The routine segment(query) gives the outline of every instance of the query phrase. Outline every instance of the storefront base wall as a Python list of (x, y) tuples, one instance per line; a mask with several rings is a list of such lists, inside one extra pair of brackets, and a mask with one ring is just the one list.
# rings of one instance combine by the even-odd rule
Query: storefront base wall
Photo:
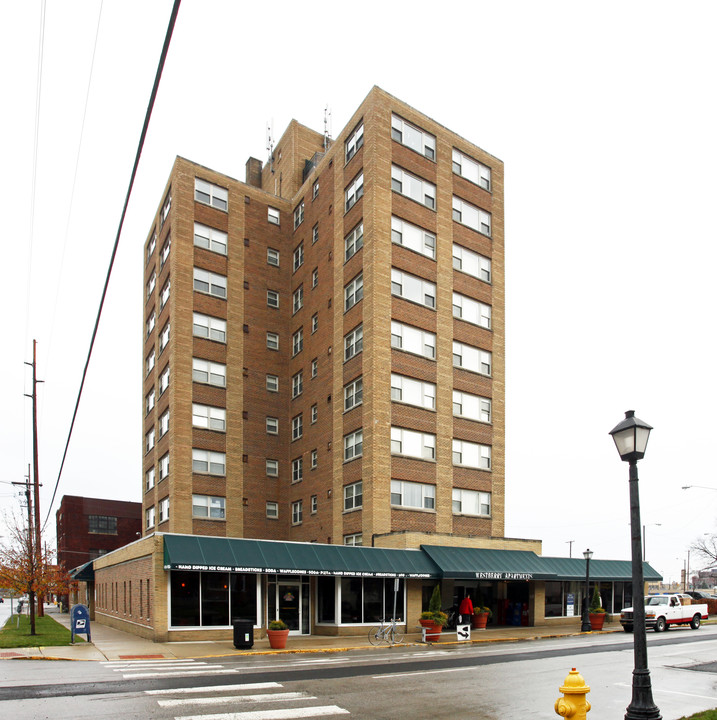
[(96, 610), (95, 615), (95, 622), (147, 639), (157, 642), (164, 641), (155, 635), (155, 630), (152, 626), (144, 625), (130, 621)]

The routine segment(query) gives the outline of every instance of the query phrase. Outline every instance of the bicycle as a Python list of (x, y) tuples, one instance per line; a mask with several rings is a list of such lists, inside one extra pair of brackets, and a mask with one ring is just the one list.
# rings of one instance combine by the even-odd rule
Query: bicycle
[(380, 645), (384, 643), (391, 645), (397, 644), (403, 642), (403, 633), (397, 627), (395, 619), (392, 619), (388, 624), (381, 618), (379, 626), (372, 627), (368, 633), (369, 642), (373, 645)]

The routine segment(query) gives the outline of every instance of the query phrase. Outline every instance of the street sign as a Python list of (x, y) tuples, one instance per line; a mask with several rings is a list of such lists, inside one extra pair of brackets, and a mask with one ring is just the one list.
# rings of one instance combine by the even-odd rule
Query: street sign
[(466, 624), (462, 625), (456, 625), (457, 636), (457, 640), (462, 641), (470, 641), (471, 635), (471, 624)]
[(74, 638), (75, 634), (87, 634), (87, 642), (91, 642), (90, 620), (89, 611), (86, 605), (78, 604), (73, 606), (70, 612), (71, 638), (71, 643), (74, 643)]

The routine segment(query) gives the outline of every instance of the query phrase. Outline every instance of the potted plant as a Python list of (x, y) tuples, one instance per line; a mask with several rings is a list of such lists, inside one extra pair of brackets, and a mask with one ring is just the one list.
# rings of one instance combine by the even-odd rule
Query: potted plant
[(418, 622), (427, 629), (425, 637), (427, 641), (437, 641), (443, 628), (448, 624), (448, 615), (441, 610), (441, 598), (440, 585), (436, 585), (433, 591), (429, 604), (429, 610), (422, 612)]
[(589, 613), (590, 623), (592, 630), (597, 631), (602, 630), (605, 621), (606, 611), (601, 605), (599, 590), (598, 586), (596, 583), (589, 607)]
[(486, 629), (487, 623), (492, 615), (492, 611), (486, 606), (476, 606), (474, 609), (474, 613), (472, 619), (472, 629)]
[(287, 624), (279, 619), (268, 622), (267, 634), (269, 639), (269, 644), (272, 649), (285, 649), (289, 632), (289, 628)]

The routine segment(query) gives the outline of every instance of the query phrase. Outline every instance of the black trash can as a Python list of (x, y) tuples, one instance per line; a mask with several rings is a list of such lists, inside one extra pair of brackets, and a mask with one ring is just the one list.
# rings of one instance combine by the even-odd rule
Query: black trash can
[(253, 647), (254, 642), (253, 625), (254, 625), (253, 620), (237, 618), (233, 620), (233, 644), (236, 649), (249, 649)]

